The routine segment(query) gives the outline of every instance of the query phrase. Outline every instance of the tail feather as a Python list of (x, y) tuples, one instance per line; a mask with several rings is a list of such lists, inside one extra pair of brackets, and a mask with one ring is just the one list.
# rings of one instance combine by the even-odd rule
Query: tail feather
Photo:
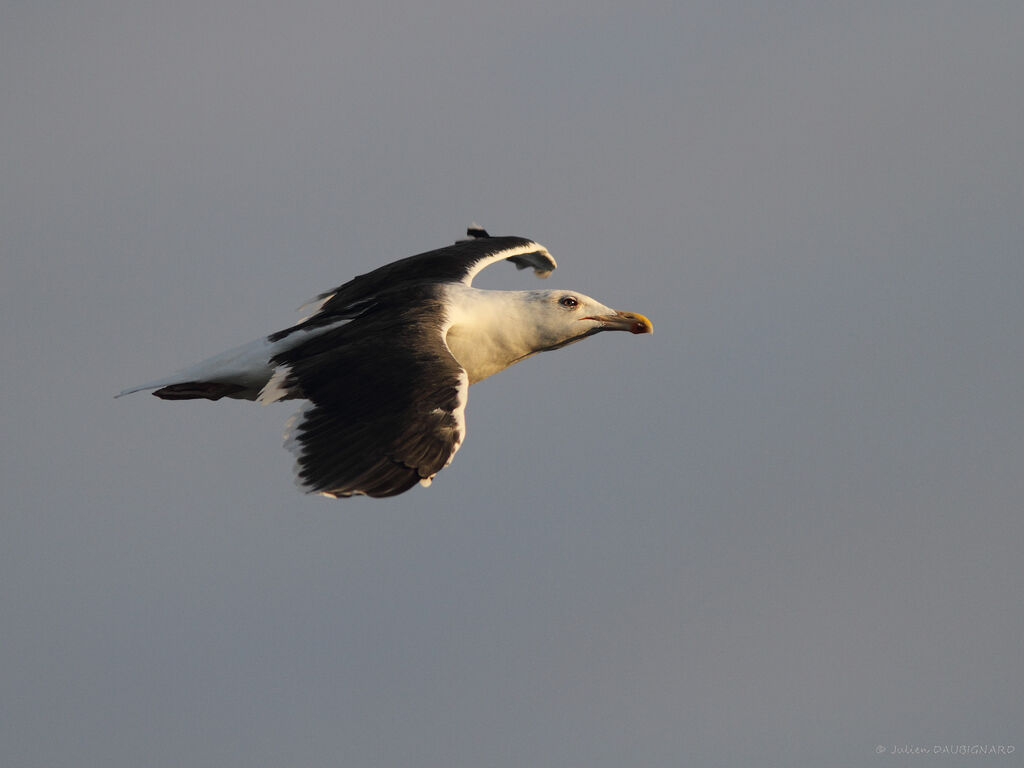
[(123, 390), (117, 397), (145, 390), (155, 390), (152, 394), (166, 400), (200, 399), (218, 400), (223, 397), (254, 400), (272, 375), (273, 367), (269, 361), (274, 351), (273, 345), (266, 339), (262, 338), (210, 358), (167, 377)]
[(225, 397), (237, 396), (246, 390), (245, 386), (239, 384), (219, 382), (186, 382), (166, 386), (156, 390), (152, 394), (162, 399), (171, 400), (204, 399), (215, 401)]
[[(281, 352), (333, 329), (348, 321), (343, 319), (340, 323), (293, 331), (278, 339), (264, 337), (214, 356), (166, 377), (123, 390), (116, 397), (146, 390), (154, 390), (153, 395), (168, 400), (199, 399), (217, 400), (224, 397), (270, 402), (296, 396), (284, 387), (282, 376), (274, 377), (277, 365), (270, 361)], [(260, 397), (264, 391), (267, 397)]]

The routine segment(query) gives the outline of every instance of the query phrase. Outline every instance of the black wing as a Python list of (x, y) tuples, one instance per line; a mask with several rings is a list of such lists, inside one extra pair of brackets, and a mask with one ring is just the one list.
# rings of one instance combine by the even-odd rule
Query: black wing
[(436, 473), (450, 462), (464, 437), (468, 377), (452, 356), (444, 342), (445, 312), (434, 286), (420, 286), (382, 294), (349, 323), (331, 329), (274, 357), (277, 385), (293, 396), (310, 400), (291, 423), (286, 444), (297, 457), (297, 482), (309, 491), (335, 496), (367, 495), (377, 497), (399, 495), (420, 481), (427, 485)]
[(321, 294), (311, 303), (317, 311), (303, 322), (270, 337), (274, 342), (297, 330), (323, 326), (348, 317), (355, 317), (381, 293), (413, 285), (452, 282), (470, 284), (475, 275), (490, 264), (503, 260), (511, 261), (518, 269), (533, 268), (537, 277), (547, 277), (558, 265), (544, 247), (526, 237), (490, 237), (479, 227), (472, 227), (466, 231), (470, 238), (446, 247), (405, 258), (356, 277), (335, 289)]

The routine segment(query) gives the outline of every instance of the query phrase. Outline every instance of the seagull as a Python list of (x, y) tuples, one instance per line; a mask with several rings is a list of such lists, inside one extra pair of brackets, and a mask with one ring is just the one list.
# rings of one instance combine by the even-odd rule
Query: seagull
[(307, 303), (313, 314), (293, 326), (208, 359), (162, 379), (121, 391), (118, 397), (147, 389), (163, 400), (220, 399), (225, 397), (267, 403), (292, 399), (304, 401), (285, 429), (285, 445), (295, 457), (296, 484), (303, 490), (333, 498), (354, 496), (385, 497), (399, 495), (417, 484), (428, 486), (439, 471), (450, 464), (465, 438), (468, 387), (538, 352), (556, 350), (603, 331), (653, 332), (652, 322), (642, 314), (618, 311), (574, 290), (497, 291), (474, 288), (471, 280), (489, 265), (505, 260), (544, 279), (558, 266), (546, 248), (528, 238), (505, 236), (493, 237), (475, 224), (467, 230), (467, 238), (449, 246), (401, 259), (359, 276)]

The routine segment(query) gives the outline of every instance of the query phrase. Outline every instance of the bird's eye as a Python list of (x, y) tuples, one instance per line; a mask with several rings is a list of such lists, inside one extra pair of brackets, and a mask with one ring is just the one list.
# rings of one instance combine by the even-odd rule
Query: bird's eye
[(573, 309), (577, 307), (579, 303), (577, 298), (568, 295), (560, 298), (559, 300), (559, 304), (564, 307), (571, 309)]

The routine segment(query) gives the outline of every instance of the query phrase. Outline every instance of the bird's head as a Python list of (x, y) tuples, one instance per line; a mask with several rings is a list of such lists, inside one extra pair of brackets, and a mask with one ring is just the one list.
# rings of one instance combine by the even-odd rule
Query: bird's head
[(541, 343), (537, 351), (557, 349), (602, 331), (627, 331), (634, 334), (653, 334), (653, 323), (642, 314), (615, 310), (590, 297), (578, 292), (566, 290), (530, 291), (534, 331)]

